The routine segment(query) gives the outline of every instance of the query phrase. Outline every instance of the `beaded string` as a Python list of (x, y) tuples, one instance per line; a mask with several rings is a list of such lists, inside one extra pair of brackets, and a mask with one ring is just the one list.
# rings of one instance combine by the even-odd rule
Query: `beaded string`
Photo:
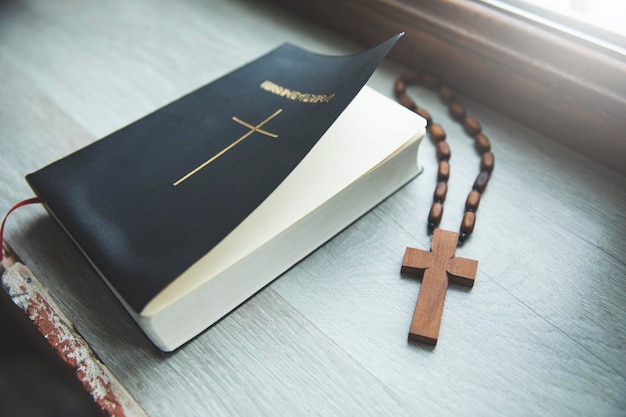
[(432, 141), (436, 143), (436, 152), (438, 163), (437, 185), (434, 192), (433, 201), (428, 218), (428, 229), (431, 233), (439, 224), (443, 215), (443, 206), (447, 193), (448, 187), (447, 183), (450, 173), (450, 164), (451, 150), (446, 140), (446, 133), (441, 125), (433, 122), (431, 115), (423, 108), (416, 105), (412, 98), (407, 95), (406, 90), (407, 85), (423, 84), (426, 88), (437, 91), (442, 102), (447, 105), (450, 116), (457, 122), (462, 125), (465, 132), (474, 140), (475, 148), (481, 157), (480, 166), (480, 171), (466, 200), (464, 213), (460, 228), (459, 243), (463, 242), (473, 231), (476, 220), (476, 214), (480, 201), (481, 195), (486, 188), (495, 164), (495, 158), (491, 150), (491, 145), (478, 120), (468, 115), (464, 106), (457, 101), (456, 94), (449, 88), (432, 75), (427, 73), (406, 72), (394, 83), (394, 94), (399, 103), (426, 119), (427, 123), (427, 131)]

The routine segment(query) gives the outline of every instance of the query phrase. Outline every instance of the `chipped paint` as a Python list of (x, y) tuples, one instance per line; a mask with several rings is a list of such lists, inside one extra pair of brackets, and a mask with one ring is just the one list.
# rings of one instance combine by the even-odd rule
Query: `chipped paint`
[(100, 361), (84, 339), (77, 333), (69, 319), (63, 313), (50, 296), (48, 292), (39, 282), (28, 268), (19, 262), (9, 264), (3, 263), (6, 270), (2, 277), (2, 286), (16, 305), (26, 312), (33, 323), (65, 363), (72, 368), (85, 389), (89, 392), (96, 403), (109, 417), (146, 417), (145, 413), (104, 364)]

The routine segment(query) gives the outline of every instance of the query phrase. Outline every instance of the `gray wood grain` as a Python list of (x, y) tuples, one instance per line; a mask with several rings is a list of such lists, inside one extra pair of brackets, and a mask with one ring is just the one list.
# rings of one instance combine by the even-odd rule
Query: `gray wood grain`
[[(420, 282), (398, 274), (405, 246), (430, 247), (425, 222), (436, 178), (434, 149), (426, 139), (419, 150), (425, 172), (203, 334), (172, 354), (161, 354), (153, 348), (62, 231), (40, 207), (28, 207), (14, 214), (6, 231), (9, 242), (44, 284), (97, 353), (150, 416), (245, 415), (362, 415), (515, 416), (626, 415), (626, 178), (585, 158), (467, 98), (468, 111), (480, 120), (496, 152), (496, 170), (479, 208), (476, 232), (456, 254), (480, 260), (476, 285), (470, 290), (453, 285), (448, 291), (439, 344), (433, 349), (407, 342), (407, 334)], [(287, 41), (324, 53), (350, 53), (360, 48), (270, 4), (248, 1), (114, 2), (32, 1), (0, 3), (0, 212), (31, 194), (23, 176), (117, 129)], [(469, 140), (448, 117), (434, 94), (414, 87), (411, 92), (445, 126), (453, 152), (451, 180), (442, 227), (457, 231), (464, 201), (477, 172), (478, 160)], [(401, 68), (386, 62), (368, 84), (387, 95)]]

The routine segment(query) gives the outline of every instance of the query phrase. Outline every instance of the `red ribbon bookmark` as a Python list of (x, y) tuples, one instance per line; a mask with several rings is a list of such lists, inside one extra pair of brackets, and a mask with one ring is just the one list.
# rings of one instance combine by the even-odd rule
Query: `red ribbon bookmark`
[(35, 198), (28, 199), (20, 202), (14, 205), (6, 214), (4, 218), (0, 227), (0, 261), (4, 260), (3, 259), (4, 253), (3, 247), (4, 241), (3, 235), (4, 237), (4, 231), (5, 223), (9, 215), (15, 210), (19, 208), (27, 205), (39, 203), (43, 203), (42, 199), (38, 197), (33, 197)]

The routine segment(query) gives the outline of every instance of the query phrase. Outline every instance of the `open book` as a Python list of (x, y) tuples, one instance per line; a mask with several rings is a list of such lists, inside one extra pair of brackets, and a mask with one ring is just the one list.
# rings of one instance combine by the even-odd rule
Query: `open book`
[(417, 147), (425, 131), (425, 120), (363, 85), (395, 41), (396, 37), (376, 48), (350, 57), (329, 57), (312, 54), (288, 44), (110, 135), (26, 177), (31, 186), (153, 343), (164, 351), (174, 350), (204, 330), (418, 174)]

